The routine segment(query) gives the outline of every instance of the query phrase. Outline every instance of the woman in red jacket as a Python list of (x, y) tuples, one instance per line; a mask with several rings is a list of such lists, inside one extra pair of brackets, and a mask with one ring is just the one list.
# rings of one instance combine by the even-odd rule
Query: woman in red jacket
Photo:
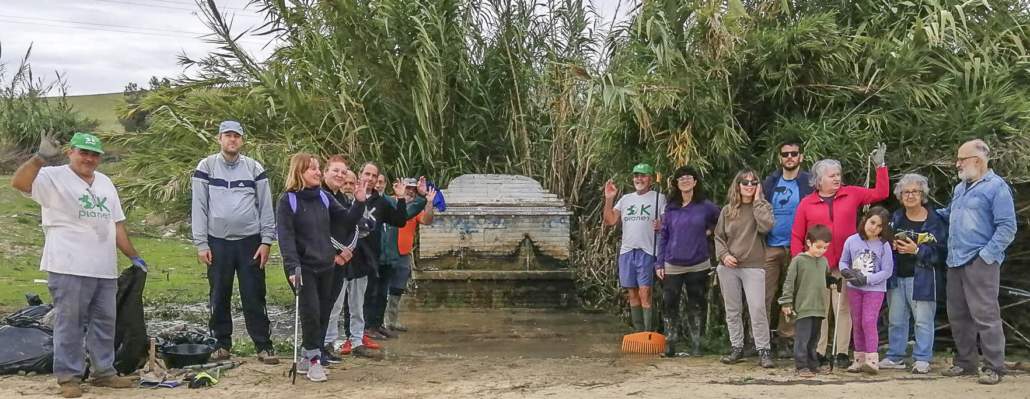
[[(856, 186), (842, 185), (841, 165), (838, 161), (831, 159), (820, 160), (813, 165), (811, 183), (814, 189), (812, 193), (801, 199), (796, 212), (791, 241), (791, 255), (795, 256), (804, 251), (804, 238), (809, 227), (818, 224), (829, 226), (832, 232), (832, 240), (825, 255), (834, 278), (840, 278), (838, 266), (844, 243), (849, 236), (856, 233), (858, 212), (862, 206), (871, 204), (885, 200), (890, 194), (888, 173), (884, 160), (886, 147), (881, 142), (871, 156), (877, 166), (875, 185), (872, 189)], [(836, 355), (833, 360), (837, 366), (847, 367), (850, 363), (848, 355), (851, 333), (850, 314), (847, 301), (839, 301), (840, 296), (830, 294), (838, 291), (829, 288), (826, 293), (829, 313), (840, 317), (835, 322), (836, 345), (833, 349)], [(828, 317), (823, 320), (817, 352), (825, 354), (828, 341)], [(847, 290), (838, 283), (838, 289)]]

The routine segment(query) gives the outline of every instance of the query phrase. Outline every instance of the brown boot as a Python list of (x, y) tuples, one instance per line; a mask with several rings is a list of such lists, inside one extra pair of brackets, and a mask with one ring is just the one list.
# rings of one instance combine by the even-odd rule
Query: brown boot
[(133, 388), (137, 387), (136, 379), (131, 377), (122, 377), (115, 375), (108, 376), (93, 379), (92, 385), (97, 387), (118, 388)]
[(68, 381), (59, 383), (62, 398), (77, 398), (82, 396), (83, 392), (80, 386), (78, 381)]

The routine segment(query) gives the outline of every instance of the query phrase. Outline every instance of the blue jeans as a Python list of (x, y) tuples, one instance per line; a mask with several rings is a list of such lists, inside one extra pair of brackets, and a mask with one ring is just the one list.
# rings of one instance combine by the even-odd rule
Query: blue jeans
[(934, 328), (936, 305), (935, 301), (916, 301), (912, 299), (914, 278), (897, 278), (898, 287), (888, 290), (889, 322), (888, 332), (889, 342), (886, 357), (893, 361), (900, 361), (905, 358), (909, 333), (909, 327), (911, 318), (915, 319), (915, 345), (913, 351), (913, 358), (917, 361), (923, 361), (930, 362), (933, 354)]

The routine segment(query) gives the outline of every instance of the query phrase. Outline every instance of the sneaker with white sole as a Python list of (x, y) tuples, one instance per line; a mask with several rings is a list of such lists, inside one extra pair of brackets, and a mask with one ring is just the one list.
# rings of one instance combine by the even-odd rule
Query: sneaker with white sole
[(309, 370), (311, 363), (311, 361), (302, 357), (298, 360), (297, 367), (297, 373), (300, 374), (307, 374)]
[(907, 367), (903, 360), (895, 361), (889, 358), (887, 358), (879, 362), (879, 368), (884, 369), (904, 369)]
[(327, 381), (327, 375), (324, 366), (320, 363), (318, 359), (314, 359), (308, 363), (310, 364), (307, 373), (307, 377), (310, 381), (317, 382), (322, 382)]
[[(912, 368), (912, 374), (928, 374), (930, 371), (930, 363), (925, 361), (915, 361)], [(881, 361), (881, 365), (883, 364)]]

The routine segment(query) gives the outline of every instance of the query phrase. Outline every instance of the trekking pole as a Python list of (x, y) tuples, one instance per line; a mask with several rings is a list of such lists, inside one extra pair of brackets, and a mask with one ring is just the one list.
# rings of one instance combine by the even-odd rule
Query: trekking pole
[[(655, 217), (655, 221), (658, 222), (659, 221), (660, 209), (659, 210), (660, 202), (660, 197), (661, 193), (660, 190), (662, 181), (661, 180), (661, 173), (656, 173), (656, 183)], [(653, 230), (653, 246), (652, 255), (657, 259), (657, 247), (659, 236), (659, 230)], [(649, 310), (652, 314), (652, 320), (654, 319), (653, 317), (654, 307), (652, 306)], [(654, 294), (652, 292), (652, 299)], [(664, 332), (667, 334), (669, 332)]]
[(830, 365), (830, 372), (834, 372), (835, 361), (837, 346), (837, 339), (838, 335), (840, 309), (842, 305), (841, 302), (843, 281), (839, 278), (835, 284), (838, 292), (835, 313), (833, 329), (834, 337), (830, 356), (828, 356)]
[(299, 321), (299, 293), (302, 285), (301, 276), (298, 269), (295, 275), (294, 283), (292, 287), (295, 295), (295, 320), (294, 327), (293, 350), (293, 362), (289, 373), (291, 380), (291, 384), (295, 385), (297, 376), (298, 362), (298, 343)]

